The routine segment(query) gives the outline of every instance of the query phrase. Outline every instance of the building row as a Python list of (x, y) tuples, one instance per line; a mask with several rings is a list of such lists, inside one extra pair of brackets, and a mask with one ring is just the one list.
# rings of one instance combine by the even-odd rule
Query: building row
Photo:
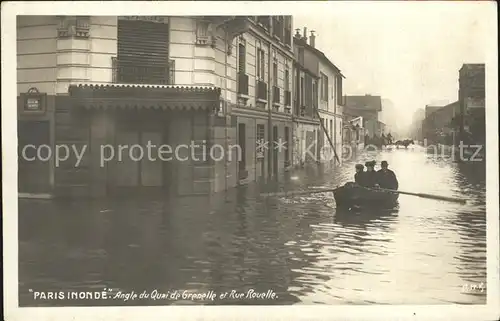
[[(196, 17), (132, 16), (17, 16), (17, 80), (19, 151), (19, 189), (21, 193), (95, 197), (143, 192), (177, 195), (210, 194), (249, 182), (278, 176), (289, 168), (323, 160), (329, 161), (342, 152), (343, 108), (345, 103), (342, 92), (344, 77), (340, 69), (316, 48), (314, 31), (309, 36), (305, 28), (294, 33), (292, 16), (202, 16)], [(142, 156), (148, 143), (156, 146), (167, 145), (173, 148), (183, 145), (199, 146), (194, 152), (186, 148), (176, 150), (176, 157), (163, 161)], [(71, 146), (67, 159), (59, 162), (53, 155), (58, 146)], [(41, 150), (40, 146), (52, 147), (52, 155), (47, 155), (48, 149)], [(286, 148), (275, 148), (282, 143)], [(120, 151), (118, 146), (129, 146)]]
[(485, 125), (485, 64), (464, 64), (459, 71), (458, 84), (459, 82), (458, 95), (458, 100), (444, 106), (438, 106), (426, 105), (424, 115), (414, 120), (414, 122), (421, 122), (421, 127), (422, 139), (426, 139), (428, 144), (458, 145), (461, 141), (467, 145), (475, 144), (484, 145), (486, 136)]

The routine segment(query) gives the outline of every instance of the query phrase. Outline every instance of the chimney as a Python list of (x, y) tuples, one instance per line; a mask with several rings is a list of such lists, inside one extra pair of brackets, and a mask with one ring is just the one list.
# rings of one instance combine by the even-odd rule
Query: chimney
[(295, 38), (300, 39), (301, 38), (300, 29), (301, 28), (294, 29), (296, 30)]
[(308, 40), (307, 33), (307, 27), (304, 27), (303, 30), (303, 38), (306, 42), (307, 44), (307, 38)]
[(310, 46), (314, 48), (315, 46), (315, 39), (316, 37), (314, 33), (315, 31), (313, 30), (309, 32), (311, 33), (310, 37)]

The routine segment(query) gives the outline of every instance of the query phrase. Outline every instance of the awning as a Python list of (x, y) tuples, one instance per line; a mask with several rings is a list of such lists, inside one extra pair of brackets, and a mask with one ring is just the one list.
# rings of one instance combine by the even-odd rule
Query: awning
[(89, 109), (137, 109), (186, 110), (207, 110), (214, 111), (219, 109), (220, 103), (220, 88), (212, 86), (191, 86), (169, 85), (124, 84), (107, 83), (109, 84), (80, 84), (70, 85), (69, 90), (69, 94), (72, 99), (73, 106)]

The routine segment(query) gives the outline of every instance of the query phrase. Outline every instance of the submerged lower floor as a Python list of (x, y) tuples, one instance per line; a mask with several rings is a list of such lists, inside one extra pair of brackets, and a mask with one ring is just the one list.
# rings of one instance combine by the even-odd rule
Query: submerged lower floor
[[(266, 110), (233, 107), (230, 115), (220, 115), (216, 109), (220, 104), (218, 92), (204, 90), (184, 92), (170, 90), (169, 95), (155, 99), (150, 90), (137, 90), (119, 91), (115, 88), (89, 88), (84, 86), (73, 89), (68, 96), (47, 97), (47, 107), (44, 113), (34, 114), (20, 112), (18, 120), (19, 154), (19, 192), (28, 194), (76, 197), (126, 196), (140, 194), (187, 195), (206, 195), (229, 189), (238, 185), (279, 175), (292, 167), (303, 165), (308, 162), (317, 162), (320, 152), (318, 142), (321, 130), (317, 121), (309, 120), (294, 121), (291, 116), (284, 113), (270, 113)], [(20, 111), (24, 105), (20, 99)]]

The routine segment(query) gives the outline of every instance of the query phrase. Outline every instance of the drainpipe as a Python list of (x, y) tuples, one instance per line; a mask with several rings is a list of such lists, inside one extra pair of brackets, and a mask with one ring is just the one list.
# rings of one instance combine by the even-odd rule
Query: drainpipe
[(268, 149), (269, 153), (268, 162), (268, 176), (271, 177), (273, 173), (274, 168), (273, 167), (273, 160), (275, 151), (274, 148), (273, 133), (272, 110), (272, 92), (273, 94), (271, 83), (271, 73), (272, 53), (273, 47), (272, 42), (269, 42), (268, 49), (268, 78), (267, 76), (268, 84), (268, 123), (269, 131), (268, 135), (269, 139)]

